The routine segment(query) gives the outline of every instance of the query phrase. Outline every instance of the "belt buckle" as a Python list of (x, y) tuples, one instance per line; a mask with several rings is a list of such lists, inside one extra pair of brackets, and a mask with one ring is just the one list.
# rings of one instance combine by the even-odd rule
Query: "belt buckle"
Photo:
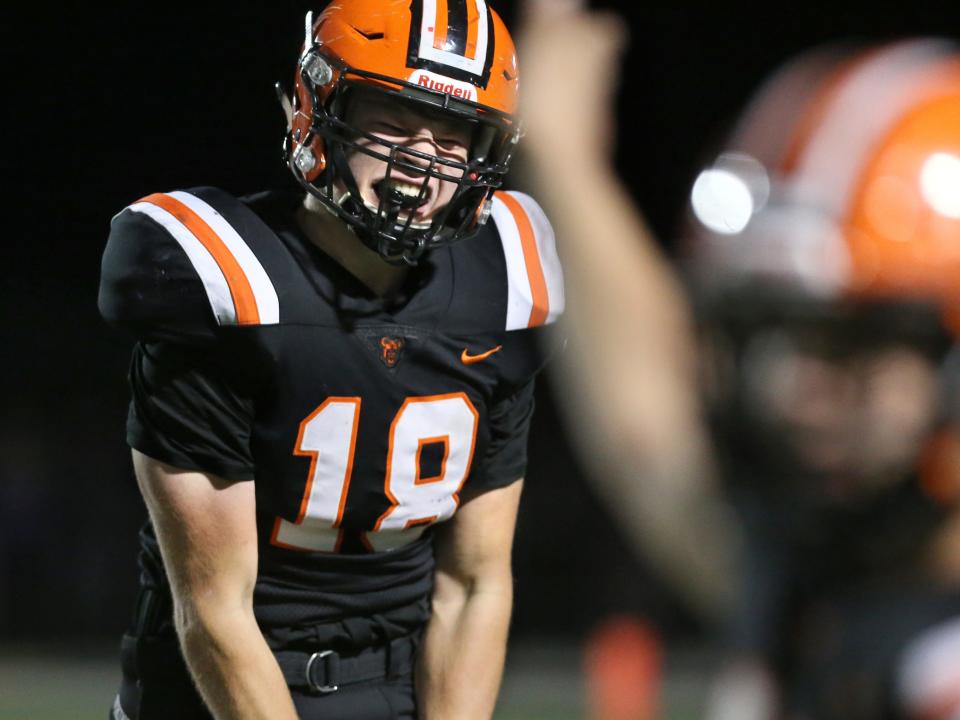
[(313, 675), (314, 664), (319, 660), (323, 661), (325, 668), (328, 682), (332, 675), (338, 675), (339, 665), (339, 657), (333, 650), (326, 650), (313, 653), (307, 662), (305, 672), (307, 684), (312, 691), (322, 694), (327, 694), (335, 692), (339, 690), (339, 684), (320, 685), (315, 682)]

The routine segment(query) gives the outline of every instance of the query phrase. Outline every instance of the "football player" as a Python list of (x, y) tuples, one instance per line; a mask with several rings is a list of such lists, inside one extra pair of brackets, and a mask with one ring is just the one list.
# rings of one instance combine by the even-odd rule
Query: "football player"
[(745, 716), (731, 699), (750, 677), (773, 714), (823, 718), (950, 718), (960, 711), (960, 465), (954, 345), (957, 327), (960, 221), (960, 50), (945, 41), (920, 39), (860, 50), (832, 47), (805, 54), (776, 73), (754, 97), (716, 160), (698, 178), (691, 193), (690, 264), (704, 338), (707, 395), (727, 491), (745, 528), (743, 587), (729, 626), (738, 660), (717, 688), (714, 718)]
[(564, 310), (563, 284), (550, 226), (536, 202), (524, 194), (499, 191), (521, 131), (515, 115), (518, 69), (511, 35), (485, 0), (341, 0), (307, 21), (291, 99), (282, 97), (290, 121), (285, 153), (298, 189), (238, 198), (212, 187), (150, 194), (115, 216), (103, 259), (99, 306), (107, 321), (135, 335), (127, 437), (150, 520), (141, 534), (141, 589), (132, 626), (122, 643), (123, 683), (112, 710), (112, 718), (480, 718), (492, 715), (501, 676), (512, 595), (510, 555), (533, 402), (533, 381), (542, 363), (536, 337)]
[[(721, 478), (740, 521), (731, 528), (728, 513), (689, 517), (711, 560), (739, 558), (738, 585), (727, 614), (737, 652), (711, 701), (712, 718), (953, 718), (960, 710), (960, 483), (953, 347), (960, 299), (960, 50), (939, 40), (909, 41), (859, 52), (832, 50), (807, 55), (774, 77), (747, 110), (727, 146), (693, 187), (690, 243), (694, 305), (687, 300), (606, 162), (592, 162), (609, 148), (610, 116), (591, 111), (609, 105), (616, 55), (623, 34), (614, 21), (574, 11), (542, 25), (525, 48), (536, 103), (530, 103), (531, 153), (543, 199), (567, 243), (566, 260), (578, 270), (567, 279), (578, 332), (569, 334), (568, 358), (580, 374), (581, 412), (592, 413), (604, 454), (616, 453), (627, 466), (596, 479), (647, 551), (664, 555), (695, 598), (708, 597), (709, 585), (683, 576), (659, 513), (676, 520), (684, 507), (719, 507), (710, 474)], [(542, 134), (561, 113), (583, 156), (575, 172), (552, 162)], [(593, 50), (567, 62), (564, 47), (575, 36)], [(551, 78), (567, 82), (563, 94), (548, 93)], [(590, 112), (577, 112), (584, 95), (594, 100)], [(636, 318), (636, 332), (622, 330), (628, 316)], [(734, 538), (718, 555), (714, 542)], [(702, 379), (691, 369), (700, 360)]]

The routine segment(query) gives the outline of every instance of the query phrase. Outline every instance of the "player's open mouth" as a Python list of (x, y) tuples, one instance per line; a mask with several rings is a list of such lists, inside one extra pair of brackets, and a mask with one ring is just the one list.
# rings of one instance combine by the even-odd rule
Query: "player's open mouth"
[(428, 187), (421, 200), (420, 195), (422, 189), (421, 185), (393, 179), (385, 179), (374, 184), (373, 188), (380, 201), (398, 205), (402, 208), (409, 211), (421, 208), (428, 204), (433, 191)]

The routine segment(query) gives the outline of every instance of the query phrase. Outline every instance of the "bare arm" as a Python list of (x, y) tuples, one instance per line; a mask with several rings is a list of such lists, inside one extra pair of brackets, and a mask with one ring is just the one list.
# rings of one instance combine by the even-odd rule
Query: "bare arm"
[(732, 593), (735, 531), (714, 491), (711, 455), (697, 386), (691, 312), (680, 283), (614, 171), (609, 155), (616, 132), (612, 111), (620, 51), (627, 40), (620, 19), (582, 11), (577, 0), (530, 0), (528, 31), (524, 40), (524, 117), (527, 127), (526, 146), (532, 179), (556, 229), (566, 272), (567, 307), (564, 324), (568, 345), (561, 368), (567, 378), (567, 421), (596, 469), (596, 486), (638, 546), (705, 616), (720, 616)]
[(436, 542), (437, 564), (431, 618), (427, 628), (417, 674), (417, 687), (421, 718), (426, 720), (460, 718), (480, 719), (492, 717), (501, 680), (512, 601), (511, 551), (522, 480), (507, 487), (490, 491), (466, 500), (452, 520), (438, 528)]
[(134, 466), (157, 535), (173, 595), (175, 624), (182, 650), (195, 683), (209, 708), (218, 720), (296, 720), (297, 715), (281, 672), (255, 621), (252, 602), (258, 559), (254, 487), (252, 482), (229, 483), (216, 477), (196, 472), (181, 471), (134, 451)]

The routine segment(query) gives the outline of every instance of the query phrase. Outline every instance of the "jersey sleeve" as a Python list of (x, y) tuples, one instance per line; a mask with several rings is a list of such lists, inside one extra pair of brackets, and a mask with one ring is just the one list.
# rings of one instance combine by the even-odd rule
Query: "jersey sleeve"
[(200, 277), (183, 248), (167, 230), (148, 215), (128, 208), (114, 217), (102, 261), (98, 305), (102, 316), (109, 324), (138, 338), (147, 340), (208, 341), (214, 337), (217, 323)]
[(510, 191), (495, 193), (492, 215), (502, 247), (506, 273), (506, 301), (503, 370), (503, 380), (506, 387), (520, 387), (540, 371), (563, 344), (562, 334), (558, 332), (556, 324), (565, 310), (564, 278), (553, 229), (543, 210), (533, 198), (523, 193)]
[(129, 372), (132, 397), (127, 426), (127, 443), (144, 454), (179, 468), (207, 472), (233, 481), (254, 477), (250, 446), (252, 419), (251, 378), (243, 374), (249, 362), (237, 363), (238, 352), (230, 353), (237, 336), (220, 331), (227, 327), (278, 323), (279, 298), (256, 250), (270, 243), (270, 234), (258, 228), (236, 198), (213, 187), (148, 195), (115, 215), (103, 258), (98, 305), (106, 321), (138, 338)]
[(490, 408), (489, 415), (490, 438), (481, 464), (471, 477), (469, 487), (476, 489), (492, 489), (506, 486), (525, 476), (527, 462), (527, 448), (530, 424), (534, 411), (534, 382), (532, 378), (511, 395), (501, 400)]
[(216, 352), (169, 342), (149, 343), (140, 342), (135, 346), (129, 375), (132, 397), (127, 424), (127, 441), (130, 446), (151, 457), (181, 469), (210, 473), (231, 481), (249, 480), (255, 476), (250, 446), (253, 417), (253, 403), (240, 378), (234, 375), (227, 363), (220, 361)]
[(489, 489), (508, 485), (524, 476), (526, 471), (528, 437), (535, 406), (534, 395), (535, 378), (548, 361), (559, 341), (553, 326), (563, 313), (565, 304), (563, 276), (553, 230), (543, 210), (534, 199), (522, 192), (496, 192), (493, 203), (492, 216), (502, 249), (506, 272), (506, 308), (502, 350), (498, 359), (500, 374), (496, 399), (489, 411), (490, 437), (482, 463), (471, 479), (471, 487)]
[(102, 316), (111, 324), (145, 340), (211, 341), (221, 327), (277, 323), (279, 315), (278, 296), (271, 280), (242, 232), (249, 233), (249, 228), (227, 218), (240, 201), (211, 187), (149, 195), (115, 215), (102, 261), (98, 303)]
[(541, 206), (530, 196), (520, 192), (511, 191), (495, 193), (491, 215), (501, 242), (506, 269), (507, 302), (505, 331), (509, 332), (526, 330), (552, 324), (560, 318), (565, 308), (564, 280), (553, 229)]

